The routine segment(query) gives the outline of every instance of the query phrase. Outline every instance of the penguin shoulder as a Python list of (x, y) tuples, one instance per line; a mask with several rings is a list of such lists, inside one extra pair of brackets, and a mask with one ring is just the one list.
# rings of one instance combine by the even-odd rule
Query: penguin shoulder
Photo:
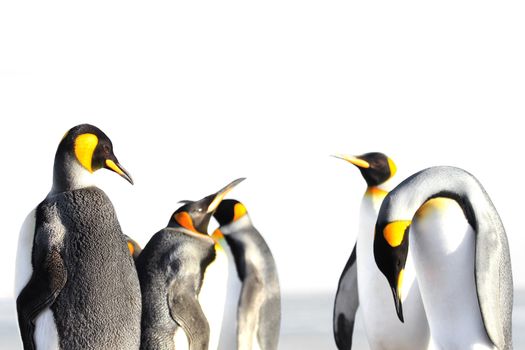
[(40, 204), (49, 205), (57, 205), (63, 213), (69, 212), (71, 210), (81, 210), (81, 213), (88, 213), (90, 211), (94, 211), (92, 214), (96, 216), (101, 216), (101, 219), (108, 219), (116, 217), (114, 206), (105, 192), (101, 189), (92, 185), (90, 187), (82, 188), (69, 191), (59, 192), (50, 192), (43, 202)]

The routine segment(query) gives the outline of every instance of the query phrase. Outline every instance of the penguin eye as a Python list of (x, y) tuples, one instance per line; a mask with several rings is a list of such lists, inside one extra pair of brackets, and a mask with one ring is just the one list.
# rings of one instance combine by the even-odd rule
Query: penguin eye
[(103, 144), (103, 152), (106, 154), (110, 154), (111, 149), (110, 149), (109, 145), (105, 144), (104, 146)]

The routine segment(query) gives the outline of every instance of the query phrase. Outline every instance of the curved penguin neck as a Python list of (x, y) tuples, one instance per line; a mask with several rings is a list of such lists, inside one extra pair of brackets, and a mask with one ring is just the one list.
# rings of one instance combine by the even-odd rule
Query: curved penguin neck
[[(489, 337), (494, 344), (505, 344), (503, 348), (508, 349), (511, 335), (509, 330), (502, 328), (507, 315), (493, 314), (490, 310), (499, 310), (499, 298), (493, 295), (501, 292), (493, 290), (491, 278), (498, 275), (500, 268), (499, 264), (507, 262), (499, 259), (491, 259), (491, 251), (498, 250), (508, 250), (508, 244), (502, 222), (493, 204), (482, 186), (474, 176), (461, 169), (453, 167), (440, 166), (426, 169), (419, 172), (406, 179), (389, 194), (381, 208), (378, 218), (378, 224), (399, 220), (411, 220), (418, 209), (429, 199), (439, 197), (449, 198), (457, 201), (463, 211), (468, 222), (475, 232), (475, 279), (479, 304), (483, 321)], [(512, 276), (508, 277), (512, 282)], [(506, 247), (499, 246), (500, 243)], [(512, 296), (508, 297), (512, 300)]]
[[(495, 210), (490, 200), (478, 181), (470, 174), (465, 171), (458, 168), (441, 166), (441, 167), (428, 168), (411, 176), (390, 192), (390, 194), (386, 200), (388, 203), (382, 207), (379, 217), (384, 217), (387, 221), (400, 220), (411, 220), (416, 212), (427, 200), (438, 197), (450, 198), (458, 202), (463, 210), (470, 225), (477, 231), (481, 229), (489, 229), (484, 224), (485, 220), (478, 221), (479, 217), (487, 215)], [(386, 212), (386, 216), (381, 214)]]
[(62, 192), (77, 190), (94, 185), (92, 174), (77, 161), (75, 157), (66, 152), (57, 152), (54, 163), (53, 176), (53, 184), (50, 193), (50, 195)]

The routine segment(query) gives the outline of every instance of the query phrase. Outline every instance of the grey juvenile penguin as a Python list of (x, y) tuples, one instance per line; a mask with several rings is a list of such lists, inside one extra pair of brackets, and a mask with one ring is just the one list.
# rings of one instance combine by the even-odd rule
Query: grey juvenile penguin
[(214, 265), (222, 266), (219, 252), (213, 239), (207, 232), (209, 222), (218, 205), (230, 190), (244, 179), (242, 178), (234, 181), (216, 193), (197, 201), (183, 201), (184, 205), (175, 211), (166, 227), (155, 234), (146, 245), (136, 261), (141, 286), (143, 302), (141, 350), (161, 350), (184, 349), (199, 350), (214, 349), (217, 345), (210, 342), (210, 329), (220, 330), (220, 325), (209, 324), (212, 319), (217, 319), (214, 314), (219, 313), (221, 322), (225, 304), (219, 300), (208, 309), (201, 303), (204, 294), (225, 294), (227, 270), (215, 270)]

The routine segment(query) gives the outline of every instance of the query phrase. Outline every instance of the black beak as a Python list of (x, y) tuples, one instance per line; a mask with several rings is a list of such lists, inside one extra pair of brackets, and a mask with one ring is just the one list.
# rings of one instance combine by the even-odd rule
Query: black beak
[(404, 318), (403, 314), (402, 303), (400, 298), (395, 287), (391, 287), (392, 292), (394, 300), (396, 311), (397, 314), (400, 321), (404, 323)]

